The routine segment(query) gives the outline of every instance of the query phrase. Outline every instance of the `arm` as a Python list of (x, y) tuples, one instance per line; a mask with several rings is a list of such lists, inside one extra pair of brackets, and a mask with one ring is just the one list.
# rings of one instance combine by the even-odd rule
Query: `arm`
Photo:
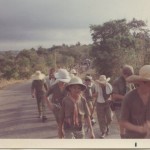
[(54, 108), (53, 104), (52, 103), (48, 98), (49, 97), (45, 97), (45, 100), (50, 110), (53, 110)]
[(135, 125), (127, 121), (123, 121), (125, 120), (121, 121), (120, 120), (120, 125), (125, 128), (129, 130), (134, 131), (140, 133), (146, 133), (147, 131), (147, 127), (145, 123), (143, 126), (137, 125)]
[(32, 89), (31, 94), (33, 99), (34, 97), (35, 99), (35, 89)]
[(148, 121), (146, 122), (147, 126), (147, 134), (149, 137), (150, 133), (150, 121)]
[(34, 82), (33, 80), (31, 87), (31, 92), (32, 98), (35, 98), (35, 91), (36, 93), (34, 86)]
[(136, 119), (135, 116), (130, 114), (134, 114), (134, 109), (133, 109), (135, 102), (132, 101), (133, 96), (131, 95), (133, 94), (127, 94), (124, 99), (121, 107), (121, 114), (120, 125), (126, 129), (132, 131), (139, 133), (146, 133), (147, 131), (147, 124), (145, 123), (141, 125), (139, 124), (134, 124), (129, 120)]
[(112, 85), (112, 100), (121, 100), (121, 102), (124, 98), (124, 95), (120, 94), (119, 89), (120, 89), (118, 83), (118, 82), (119, 81), (115, 80)]
[(54, 108), (53, 104), (52, 103), (50, 99), (49, 101), (49, 95), (53, 93), (53, 89), (51, 88), (50, 88), (46, 95), (45, 100), (49, 108), (49, 109), (53, 110)]
[(48, 87), (46, 82), (44, 82), (44, 87), (46, 91), (48, 91)]
[(94, 87), (93, 98), (97, 99), (98, 95), (98, 86), (99, 86), (97, 82), (95, 85), (94, 83)]
[(120, 94), (114, 93), (112, 95), (112, 99), (114, 100), (118, 99), (123, 100), (124, 98), (124, 96)]

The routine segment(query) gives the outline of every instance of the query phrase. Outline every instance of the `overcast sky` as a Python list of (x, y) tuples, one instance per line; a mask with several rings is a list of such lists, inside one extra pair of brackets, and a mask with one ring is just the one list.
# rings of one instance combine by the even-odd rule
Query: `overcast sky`
[(148, 22), (148, 25), (150, 25), (150, 0), (0, 0), (0, 50), (20, 50), (24, 49), (37, 48), (40, 46), (47, 48), (56, 45), (69, 44), (67, 45), (76, 44), (78, 41), (82, 44), (88, 44), (92, 43), (89, 25), (98, 25), (111, 20), (117, 19), (121, 19), (126, 18), (129, 22), (132, 18), (141, 19)]

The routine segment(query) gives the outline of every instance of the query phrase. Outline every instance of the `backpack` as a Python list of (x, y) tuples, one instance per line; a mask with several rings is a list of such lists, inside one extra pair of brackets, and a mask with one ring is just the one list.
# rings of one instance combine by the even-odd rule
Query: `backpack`
[(106, 92), (106, 87), (105, 86), (101, 86), (104, 99), (106, 101), (110, 98), (111, 94), (112, 93), (108, 94)]

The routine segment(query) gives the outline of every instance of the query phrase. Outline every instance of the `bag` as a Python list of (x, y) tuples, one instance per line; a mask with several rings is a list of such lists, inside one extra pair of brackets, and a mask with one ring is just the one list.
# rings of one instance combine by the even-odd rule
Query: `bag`
[(105, 101), (109, 101), (107, 100), (109, 99), (111, 94), (106, 94), (106, 87), (105, 86), (101, 86), (103, 95)]
[(115, 111), (115, 103), (113, 101), (109, 101), (109, 105), (112, 111)]

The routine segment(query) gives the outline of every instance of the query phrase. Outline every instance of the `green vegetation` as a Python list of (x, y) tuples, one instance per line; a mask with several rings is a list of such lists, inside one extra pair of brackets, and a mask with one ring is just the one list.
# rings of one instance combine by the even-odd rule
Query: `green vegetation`
[(119, 69), (122, 65), (127, 64), (131, 65), (137, 70), (142, 66), (145, 64), (149, 64), (150, 54), (150, 37), (149, 30), (146, 25), (145, 21), (139, 20), (134, 19), (128, 23), (125, 18), (121, 20), (115, 20), (107, 22), (102, 25), (92, 25), (90, 26), (92, 39), (93, 39), (93, 46), (91, 54), (94, 58), (94, 62), (96, 69), (99, 74), (105, 74), (108, 76), (114, 76), (119, 73), (120, 69)]
[(0, 53), (0, 78), (9, 80), (10, 79), (28, 79), (36, 70), (40, 70), (46, 74), (47, 74), (50, 67), (54, 67), (61, 66), (69, 69), (77, 64), (81, 64), (86, 58), (93, 60), (93, 67), (98, 74), (104, 74), (111, 77), (114, 77), (118, 75), (120, 70), (119, 68), (124, 64), (128, 64), (133, 66), (136, 73), (139, 68), (145, 64), (149, 64), (150, 56), (150, 37), (149, 30), (145, 22), (141, 20), (134, 19), (128, 22), (124, 19), (119, 20), (114, 20), (107, 22), (102, 25), (92, 25), (90, 26), (92, 41), (93, 39), (93, 45), (81, 45), (79, 42), (75, 45), (68, 46), (64, 44), (60, 46), (53, 46), (50, 48), (46, 48), (40, 47), (37, 49), (32, 48), (28, 50), (26, 49), (16, 52), (11, 51)]
[(40, 70), (44, 73), (47, 74), (50, 67), (55, 67), (60, 66), (65, 67), (69, 69), (75, 65), (77, 63), (78, 63), (88, 57), (89, 57), (89, 51), (91, 50), (91, 46), (89, 45), (80, 45), (78, 42), (76, 45), (68, 46), (63, 44), (62, 46), (51, 46), (53, 47), (47, 49), (45, 48), (39, 47), (37, 50), (33, 48), (29, 50), (24, 49), (24, 50), (18, 52), (18, 53), (11, 51), (0, 53), (0, 78), (7, 79), (7, 80), (14, 79), (28, 79), (36, 70)]

